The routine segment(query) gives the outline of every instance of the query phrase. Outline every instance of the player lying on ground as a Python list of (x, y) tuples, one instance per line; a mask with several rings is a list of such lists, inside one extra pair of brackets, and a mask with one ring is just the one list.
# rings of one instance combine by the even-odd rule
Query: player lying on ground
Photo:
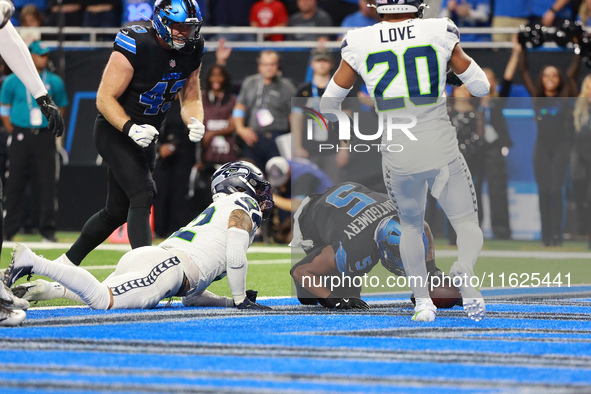
[[(94, 309), (109, 309), (154, 308), (162, 299), (174, 296), (184, 296), (183, 303), (188, 306), (228, 306), (229, 300), (215, 295), (205, 290), (211, 283), (227, 275), (234, 304), (240, 309), (271, 309), (250, 300), (246, 293), (247, 251), (262, 220), (267, 217), (274, 205), (270, 186), (259, 169), (253, 165), (245, 162), (232, 162), (224, 165), (213, 174), (211, 188), (214, 202), (195, 219), (158, 246), (141, 247), (126, 253), (120, 260), (114, 272), (101, 283), (86, 270), (65, 262), (61, 258), (51, 261), (36, 255), (22, 243), (16, 246), (5, 284), (11, 286), (19, 278), (32, 273), (48, 277), (60, 283), (65, 289), (50, 291), (50, 295), (76, 300), (85, 303)], [(35, 292), (35, 288), (24, 285), (14, 291)]]
[[(401, 228), (394, 205), (387, 195), (373, 191), (359, 184), (348, 182), (331, 187), (323, 194), (312, 195), (303, 201), (294, 218), (294, 234), (291, 246), (302, 247), (306, 253), (306, 257), (296, 264), (291, 271), (300, 302), (307, 305), (315, 305), (319, 303), (327, 308), (350, 309), (369, 309), (368, 305), (360, 298), (361, 287), (350, 286), (346, 287), (339, 286), (331, 292), (330, 285), (345, 276), (350, 277), (363, 276), (371, 271), (380, 260), (387, 270), (397, 275), (406, 276), (399, 250)], [(430, 276), (443, 277), (443, 273), (435, 265), (433, 237), (426, 222), (423, 237), (425, 248), (427, 270)], [(460, 298), (460, 293), (449, 285), (444, 299), (440, 299), (442, 292), (431, 296), (437, 298), (439, 307), (452, 307)]]

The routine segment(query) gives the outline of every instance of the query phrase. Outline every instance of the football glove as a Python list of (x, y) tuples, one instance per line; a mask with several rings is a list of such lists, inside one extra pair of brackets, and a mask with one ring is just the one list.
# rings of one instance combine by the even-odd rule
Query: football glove
[(446, 84), (452, 85), (458, 87), (462, 85), (463, 83), (457, 75), (451, 70), (450, 69), (447, 73), (446, 78)]
[(366, 302), (359, 298), (349, 298), (347, 299), (345, 298), (340, 300), (341, 301), (336, 304), (336, 309), (346, 310), (347, 309), (360, 309), (369, 310), (370, 308), (368, 304)]
[(63, 133), (64, 129), (64, 121), (61, 114), (60, 110), (49, 95), (44, 95), (36, 99), (36, 101), (41, 111), (48, 121), (48, 127), (53, 133), (56, 137), (60, 137)]
[(159, 134), (158, 130), (154, 127), (150, 125), (146, 124), (141, 125), (133, 124), (130, 129), (128, 135), (133, 141), (141, 147), (144, 148), (150, 145), (152, 142)]
[(272, 308), (267, 306), (258, 304), (259, 303), (253, 302), (251, 301), (248, 296), (247, 296), (242, 303), (241, 303), (236, 306), (238, 309), (245, 310), (272, 310)]
[(0, 0), (0, 29), (3, 28), (10, 19), (12, 16), (14, 12), (14, 6), (11, 1), (5, 0)]
[(190, 141), (195, 143), (199, 142), (203, 138), (205, 131), (205, 127), (202, 122), (195, 118), (191, 117), (191, 123), (187, 126), (189, 130), (189, 137)]

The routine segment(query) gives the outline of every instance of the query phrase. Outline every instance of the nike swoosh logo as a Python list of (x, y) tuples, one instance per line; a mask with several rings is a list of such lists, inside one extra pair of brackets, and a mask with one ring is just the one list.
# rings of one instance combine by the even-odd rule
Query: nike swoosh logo
[(16, 274), (12, 275), (12, 285), (17, 280), (13, 278), (17, 278), (21, 276), (21, 274), (24, 270), (24, 268), (22, 268), (18, 270)]
[(347, 303), (349, 302), (349, 299), (343, 299), (344, 302)]

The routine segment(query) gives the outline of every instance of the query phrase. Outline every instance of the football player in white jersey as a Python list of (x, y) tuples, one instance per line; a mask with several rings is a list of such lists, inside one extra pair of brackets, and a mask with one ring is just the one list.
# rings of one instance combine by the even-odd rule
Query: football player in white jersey
[(413, 321), (434, 321), (436, 314), (436, 308), (429, 297), (422, 239), (424, 215), (428, 188), (444, 209), (457, 234), (458, 261), (453, 264), (449, 275), (463, 277), (461, 289), (465, 313), (476, 321), (481, 320), (485, 314), (485, 305), (478, 288), (470, 285), (469, 279), (483, 243), (483, 237), (478, 223), (476, 199), (469, 170), (459, 150), (455, 131), (446, 112), (444, 94), (447, 68), (451, 69), (466, 86), (472, 95), (479, 97), (488, 95), (490, 85), (482, 69), (459, 46), (459, 31), (452, 21), (444, 18), (422, 20), (423, 0), (377, 0), (375, 7), (383, 21), (372, 26), (349, 31), (343, 39), (341, 47), (342, 62), (326, 89), (320, 104), (320, 111), (340, 110), (340, 104), (352, 87), (358, 75), (362, 77), (376, 104), (376, 110), (395, 117), (408, 113), (416, 118), (417, 124), (410, 130), (417, 139), (412, 141), (404, 134), (383, 137), (383, 144), (401, 144), (404, 148), (402, 152), (390, 153), (382, 149), (382, 160), (386, 187), (399, 212), (402, 228), (400, 251), (407, 275), (423, 279), (414, 282), (413, 290), (417, 298)]
[[(162, 299), (174, 296), (183, 296), (183, 303), (188, 306), (236, 306), (240, 309), (271, 309), (252, 301), (246, 292), (247, 251), (261, 222), (270, 212), (273, 206), (273, 198), (269, 184), (256, 166), (246, 162), (230, 162), (219, 168), (212, 177), (212, 192), (214, 202), (189, 224), (176, 232), (158, 246), (148, 246), (135, 249), (125, 254), (120, 260), (112, 274), (101, 283), (87, 271), (70, 263), (61, 258), (51, 261), (37, 255), (21, 243), (16, 246), (5, 283), (10, 286), (19, 278), (33, 273), (51, 278), (59, 283), (49, 285), (44, 281), (14, 287), (17, 294), (24, 293), (23, 297), (31, 299), (67, 298), (85, 303), (94, 309), (109, 309), (154, 308)], [(210, 283), (227, 275), (233, 299), (218, 296), (206, 290)]]

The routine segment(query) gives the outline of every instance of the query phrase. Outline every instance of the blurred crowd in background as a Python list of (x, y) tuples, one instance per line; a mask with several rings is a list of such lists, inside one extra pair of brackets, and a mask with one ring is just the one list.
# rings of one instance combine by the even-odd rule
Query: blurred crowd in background
[[(154, 207), (156, 235), (165, 237), (192, 219), (197, 212), (209, 205), (209, 177), (223, 163), (238, 159), (250, 160), (266, 172), (275, 190), (276, 212), (260, 236), (267, 242), (290, 242), (291, 217), (302, 198), (340, 181), (362, 179), (364, 175), (344, 144), (334, 135), (315, 133), (313, 141), (303, 137), (305, 113), (291, 107), (291, 97), (320, 98), (337, 65), (338, 55), (324, 48), (321, 41), (338, 38), (300, 33), (289, 36), (274, 33), (265, 38), (270, 41), (293, 40), (319, 40), (318, 48), (311, 51), (307, 81), (292, 81), (281, 75), (281, 54), (273, 50), (262, 50), (257, 59), (258, 73), (240, 81), (233, 81), (226, 64), (232, 54), (223, 37), (218, 43), (215, 64), (201, 71), (206, 133), (201, 144), (190, 143), (177, 106), (172, 106), (158, 141), (159, 160), (154, 175), (158, 189)], [(485, 70), (492, 86), (489, 98), (474, 100), (463, 86), (450, 87), (448, 93), (455, 98), (449, 105), (450, 118), (457, 128), (460, 148), (469, 163), (478, 195), (486, 179), (490, 201), (490, 215), (493, 238), (511, 239), (508, 204), (506, 159), (512, 145), (503, 113), (504, 98), (521, 94), (511, 87), (515, 73), (519, 71), (527, 92), (522, 95), (540, 99), (533, 104), (539, 134), (535, 143), (533, 166), (538, 187), (543, 246), (561, 246), (564, 238), (564, 208), (566, 199), (574, 203), (577, 211), (577, 230), (568, 237), (588, 239), (591, 229), (591, 75), (580, 81), (580, 55), (576, 53), (568, 71), (552, 65), (545, 66), (537, 77), (529, 75), (525, 45), (509, 35), (466, 35), (461, 40), (513, 40), (514, 44), (503, 75), (495, 75), (490, 69)], [(380, 22), (367, 0), (221, 0), (211, 1), (201, 0), (206, 26), (331, 26), (360, 27)], [(430, 15), (450, 17), (460, 27), (517, 27), (525, 23), (560, 26), (565, 20), (579, 20), (586, 25), (591, 15), (591, 1), (547, 0), (445, 0), (440, 3), (430, 2)], [(61, 5), (66, 26), (115, 27), (122, 25), (124, 10), (119, 0), (65, 1)], [(15, 1), (17, 25), (26, 26), (56, 26), (58, 19), (58, 6), (54, 0)], [(32, 208), (38, 195), (33, 182), (28, 188), (27, 213), (19, 226), (26, 229), (39, 228), (38, 214)], [(3, 127), (0, 142), (0, 176), (9, 173), (10, 138)], [(351, 108), (373, 114), (373, 103), (362, 84), (350, 93), (359, 101), (359, 108)], [(319, 154), (318, 143), (333, 144), (344, 149)], [(379, 156), (374, 163), (363, 162), (364, 166), (380, 166)], [(248, 35), (226, 38), (234, 40), (248, 40)], [(0, 78), (4, 79), (11, 71), (3, 68)], [(450, 230), (447, 234), (451, 243), (456, 242)], [(11, 190), (9, 174), (6, 191)], [(373, 184), (383, 185), (379, 177)]]

